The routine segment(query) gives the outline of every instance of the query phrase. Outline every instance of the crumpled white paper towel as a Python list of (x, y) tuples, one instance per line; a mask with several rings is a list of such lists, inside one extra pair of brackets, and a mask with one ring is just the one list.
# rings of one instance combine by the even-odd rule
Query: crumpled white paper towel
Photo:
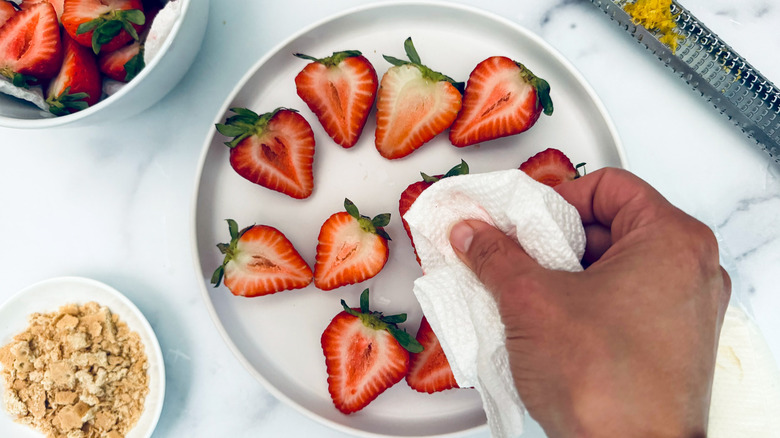
[(708, 432), (709, 438), (768, 438), (777, 437), (780, 429), (780, 370), (767, 343), (759, 328), (739, 305), (732, 304), (727, 309), (720, 336), (713, 383)]
[(492, 435), (499, 438), (522, 434), (525, 410), (515, 387), (509, 366), (504, 329), (494, 299), (468, 267), (460, 261), (450, 246), (448, 233), (454, 224), (465, 219), (478, 219), (491, 224), (517, 240), (527, 253), (545, 268), (570, 271), (582, 271), (580, 262), (585, 246), (585, 236), (580, 217), (576, 210), (548, 186), (538, 183), (521, 171), (510, 170), (445, 178), (425, 190), (414, 203), (404, 217), (409, 225), (424, 274), (414, 282), (414, 292), (448, 359), (459, 387), (475, 387), (480, 393)]
[(183, 1), (177, 0), (171, 0), (160, 10), (151, 24), (147, 35), (144, 42), (144, 62), (148, 65), (156, 56), (171, 33), (181, 14)]
[(42, 110), (42, 114), (48, 117), (52, 117), (55, 115), (48, 113), (49, 106), (45, 101), (42, 89), (39, 85), (30, 87), (29, 89), (15, 86), (10, 80), (3, 76), (0, 76), (0, 93), (6, 94), (14, 97), (20, 99), (30, 102)]

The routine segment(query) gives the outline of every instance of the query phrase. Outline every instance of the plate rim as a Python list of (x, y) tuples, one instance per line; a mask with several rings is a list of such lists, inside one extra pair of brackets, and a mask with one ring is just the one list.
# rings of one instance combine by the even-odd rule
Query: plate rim
[[(76, 276), (59, 276), (40, 280), (21, 289), (0, 304), (0, 314), (10, 304), (21, 299), (32, 291), (53, 285), (60, 284), (83, 285), (101, 290), (119, 301), (133, 313), (141, 327), (149, 336), (152, 345), (143, 344), (150, 350), (146, 354), (156, 356), (158, 364), (159, 396), (154, 409), (151, 413), (152, 417), (148, 430), (144, 432), (142, 436), (147, 438), (151, 437), (156, 429), (163, 410), (166, 392), (165, 364), (158, 338), (143, 312), (125, 295), (115, 288), (98, 280), (86, 277)], [(54, 311), (63, 304), (57, 304), (51, 307)], [(38, 432), (34, 429), (28, 429), (33, 432)], [(134, 426), (128, 433), (133, 432)]]
[[(202, 145), (190, 206), (190, 244), (193, 262), (201, 295), (211, 320), (227, 347), (247, 372), (261, 383), (268, 392), (300, 413), (313, 420), (332, 429), (358, 436), (370, 438), (384, 438), (392, 435), (371, 432), (347, 426), (320, 416), (301, 405), (284, 393), (255, 369), (228, 334), (218, 315), (211, 299), (208, 286), (202, 281), (205, 277), (200, 265), (200, 254), (198, 249), (197, 218), (198, 204), (205, 163), (216, 131), (215, 124), (221, 121), (234, 100), (258, 69), (290, 43), (312, 31), (333, 21), (357, 14), (376, 9), (420, 7), (434, 7), (453, 10), (465, 14), (474, 14), (512, 28), (545, 49), (556, 61), (564, 66), (582, 88), (598, 111), (614, 144), (621, 167), (629, 169), (628, 160), (617, 129), (604, 104), (590, 84), (576, 67), (554, 47), (529, 29), (519, 23), (482, 8), (469, 5), (436, 0), (405, 0), (399, 1), (383, 0), (378, 2), (351, 7), (325, 17), (301, 28), (276, 44), (251, 65), (226, 97), (214, 117)], [(488, 431), (487, 422), (477, 426), (458, 431), (431, 435), (403, 435), (404, 438), (458, 437), (478, 431)]]

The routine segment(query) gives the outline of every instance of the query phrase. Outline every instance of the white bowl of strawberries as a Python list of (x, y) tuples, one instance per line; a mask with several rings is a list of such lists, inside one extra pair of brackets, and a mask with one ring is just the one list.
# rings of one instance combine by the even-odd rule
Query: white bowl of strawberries
[[(93, 123), (132, 116), (154, 104), (176, 85), (186, 72), (197, 54), (205, 31), (208, 14), (208, 0), (0, 0), (0, 126), (19, 128), (45, 128), (78, 122)], [(184, 40), (187, 44), (174, 44)]]

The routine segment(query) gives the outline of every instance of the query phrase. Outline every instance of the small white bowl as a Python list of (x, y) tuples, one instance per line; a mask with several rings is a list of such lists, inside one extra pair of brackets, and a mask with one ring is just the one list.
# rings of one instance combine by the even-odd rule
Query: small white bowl
[[(157, 338), (145, 317), (131, 301), (112, 287), (92, 279), (77, 277), (59, 277), (36, 283), (22, 290), (0, 306), (0, 346), (5, 345), (29, 326), (29, 316), (34, 313), (44, 313), (57, 311), (61, 306), (72, 303), (83, 304), (93, 301), (105, 306), (127, 324), (130, 330), (138, 333), (145, 347), (148, 365), (149, 389), (144, 406), (144, 410), (135, 426), (127, 433), (126, 438), (150, 438), (160, 417), (163, 406), (165, 391), (165, 368), (161, 351)], [(3, 436), (12, 436), (18, 438), (40, 438), (40, 433), (30, 427), (14, 422), (7, 412), (4, 406), (0, 404), (0, 430)], [(0, 379), (0, 389), (4, 385)]]
[(85, 110), (59, 117), (49, 117), (33, 104), (16, 99), (4, 94), (0, 94), (0, 126), (31, 129), (52, 127), (79, 122), (82, 126), (110, 120), (117, 120), (132, 116), (146, 109), (166, 95), (181, 79), (190, 67), (200, 48), (207, 25), (209, 0), (171, 0), (182, 3), (180, 15), (174, 24), (169, 35), (156, 55), (137, 76), (118, 91)]

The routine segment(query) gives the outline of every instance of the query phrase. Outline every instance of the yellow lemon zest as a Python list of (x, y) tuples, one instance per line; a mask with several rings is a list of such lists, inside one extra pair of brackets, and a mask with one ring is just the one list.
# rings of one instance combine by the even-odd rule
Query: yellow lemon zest
[(684, 37), (675, 30), (676, 25), (675, 20), (676, 16), (671, 13), (672, 0), (636, 0), (635, 2), (625, 4), (623, 8), (632, 18), (634, 23), (642, 26), (649, 30), (658, 32), (660, 34), (659, 41), (667, 46), (675, 53), (680, 41)]

